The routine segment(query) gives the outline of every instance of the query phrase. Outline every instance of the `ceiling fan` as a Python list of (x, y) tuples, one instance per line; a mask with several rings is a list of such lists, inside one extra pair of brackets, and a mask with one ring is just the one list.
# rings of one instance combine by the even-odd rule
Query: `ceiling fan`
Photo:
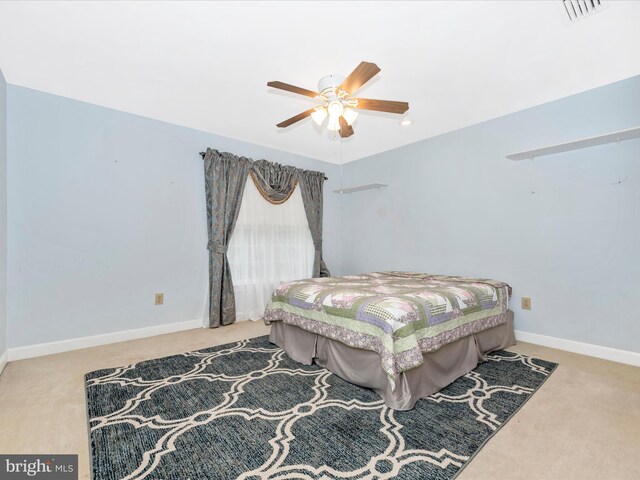
[(291, 125), (310, 116), (318, 125), (322, 125), (325, 119), (329, 118), (327, 128), (331, 131), (338, 131), (343, 138), (351, 136), (354, 132), (352, 125), (359, 114), (353, 109), (371, 110), (399, 114), (403, 114), (408, 110), (409, 104), (405, 102), (357, 98), (351, 97), (355, 92), (382, 70), (376, 64), (362, 61), (348, 77), (335, 74), (324, 77), (319, 81), (318, 87), (320, 93), (277, 81), (268, 82), (267, 86), (322, 100), (322, 104), (294, 116), (278, 124), (277, 127), (283, 128)]

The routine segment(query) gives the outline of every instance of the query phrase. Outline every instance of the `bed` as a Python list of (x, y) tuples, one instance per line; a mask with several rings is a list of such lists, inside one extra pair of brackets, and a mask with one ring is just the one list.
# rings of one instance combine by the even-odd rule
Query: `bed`
[(375, 390), (391, 409), (410, 410), (418, 399), (432, 394), (475, 368), (488, 352), (514, 345), (513, 314), (508, 308), (511, 289), (506, 283), (493, 280), (403, 272), (376, 272), (362, 275), (309, 279), (284, 283), (277, 288), (265, 310), (264, 321), (271, 326), (270, 341), (284, 349), (292, 359), (304, 364), (317, 363), (350, 382)]

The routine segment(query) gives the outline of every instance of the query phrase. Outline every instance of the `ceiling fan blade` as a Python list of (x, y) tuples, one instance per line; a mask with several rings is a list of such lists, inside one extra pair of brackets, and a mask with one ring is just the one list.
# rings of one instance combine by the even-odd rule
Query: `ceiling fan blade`
[(283, 90), (302, 95), (307, 96), (314, 98), (322, 95), (317, 92), (311, 91), (303, 88), (288, 84), (278, 81), (272, 81), (267, 83), (267, 86)]
[(340, 131), (340, 135), (342, 138), (346, 138), (354, 134), (354, 130), (353, 130), (352, 126), (349, 125), (342, 115), (339, 117)]
[(304, 119), (312, 114), (315, 110), (315, 108), (312, 108), (292, 117), (278, 124), (277, 123), (277, 127), (282, 128), (287, 127), (299, 121)]
[(370, 99), (359, 98), (356, 99), (358, 103), (355, 108), (359, 109), (370, 110), (399, 114), (405, 113), (409, 108), (408, 102), (391, 101)]
[(338, 88), (352, 94), (382, 70), (376, 65), (377, 64), (362, 61), (343, 82)]

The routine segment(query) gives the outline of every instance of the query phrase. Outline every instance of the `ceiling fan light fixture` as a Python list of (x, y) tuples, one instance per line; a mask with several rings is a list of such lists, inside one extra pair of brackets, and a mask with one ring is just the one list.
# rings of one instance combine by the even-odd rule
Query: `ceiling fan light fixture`
[(317, 108), (311, 115), (313, 121), (319, 126), (321, 126), (328, 114), (325, 108)]
[(344, 108), (345, 107), (341, 104), (343, 103), (338, 100), (333, 100), (329, 102), (327, 109), (328, 109), (328, 113), (330, 117), (335, 117), (336, 121), (337, 121), (338, 117), (343, 114)]
[(346, 121), (349, 126), (350, 126), (354, 123), (358, 116), (358, 112), (350, 108), (345, 108), (342, 114), (343, 117)]
[(339, 120), (340, 116), (329, 115), (329, 121), (327, 127), (328, 131), (339, 131), (340, 129), (340, 124)]

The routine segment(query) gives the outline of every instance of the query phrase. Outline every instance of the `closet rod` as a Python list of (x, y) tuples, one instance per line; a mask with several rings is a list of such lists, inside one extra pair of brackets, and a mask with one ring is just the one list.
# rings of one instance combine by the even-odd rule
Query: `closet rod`
[[(199, 154), (202, 158), (203, 160), (206, 154), (205, 152), (200, 152)], [(325, 175), (324, 180), (328, 180), (328, 176), (327, 178)]]

